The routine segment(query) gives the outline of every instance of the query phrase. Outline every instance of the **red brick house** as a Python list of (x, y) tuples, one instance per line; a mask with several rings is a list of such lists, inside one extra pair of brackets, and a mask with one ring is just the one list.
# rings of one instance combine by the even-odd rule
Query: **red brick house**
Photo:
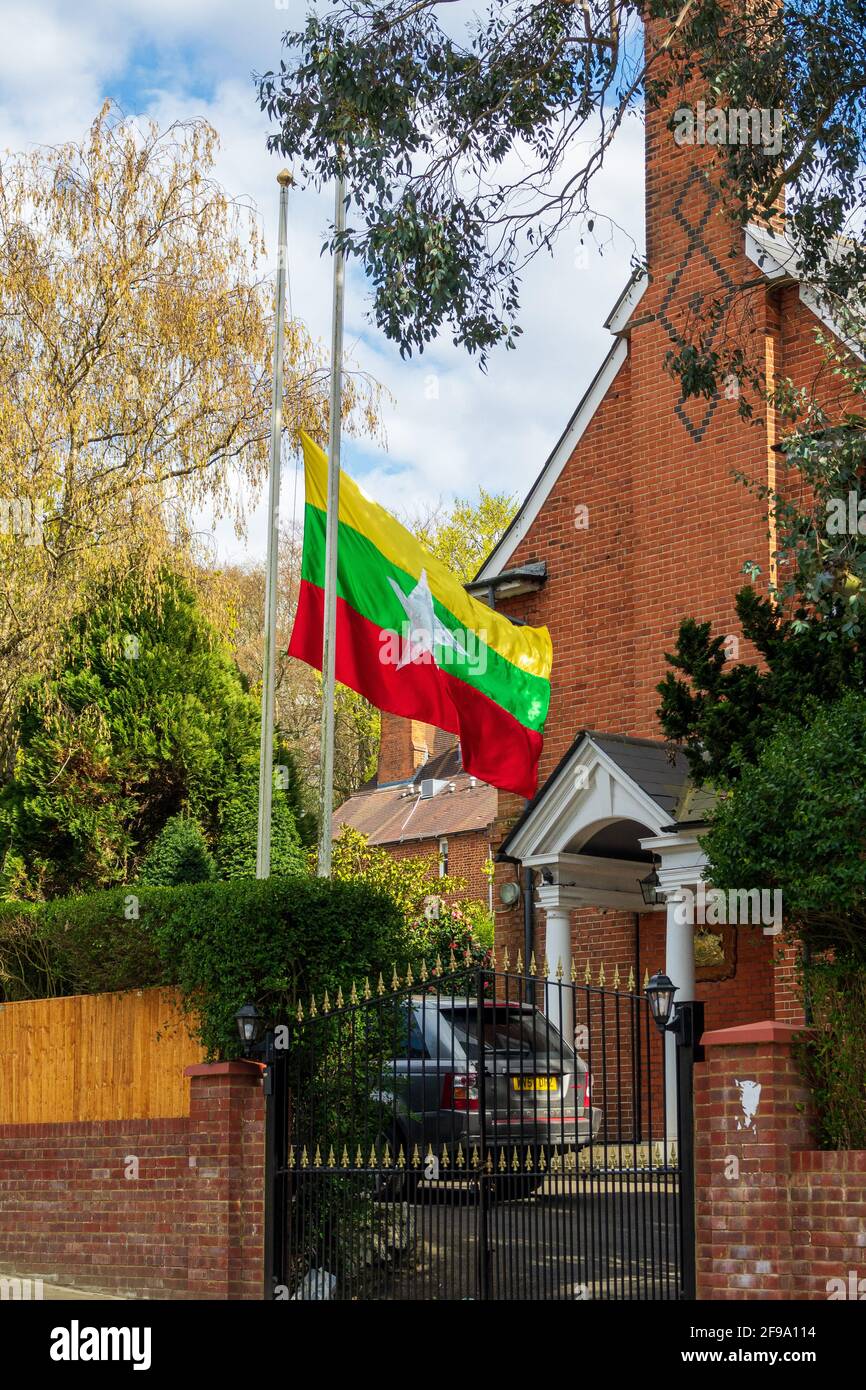
[(493, 885), (485, 867), (495, 854), (494, 827), (497, 816), (497, 791), (463, 771), (459, 745), (452, 736), (419, 721), (402, 719), (383, 713), (380, 749), (376, 777), (334, 811), (334, 836), (347, 824), (366, 835), (370, 844), (387, 849), (395, 858), (435, 857), (441, 874), (462, 878), (467, 883), (463, 897), (484, 901), (493, 910)]
[[(684, 998), (704, 999), (709, 1029), (769, 1018), (796, 1021), (800, 1009), (792, 983), (792, 953), (763, 925), (725, 926), (702, 936), (696, 967), (694, 927), (678, 924), (671, 901), (647, 911), (639, 882), (655, 868), (663, 890), (697, 889), (705, 862), (700, 843), (708, 802), (690, 786), (684, 759), (670, 760), (656, 718), (657, 686), (683, 616), (711, 620), (717, 632), (738, 639), (740, 660), (755, 657), (739, 632), (733, 603), (748, 560), (772, 573), (767, 511), (732, 473), (773, 485), (780, 465), (775, 415), (761, 406), (750, 423), (737, 413), (736, 385), (712, 399), (685, 399), (664, 366), (679, 329), (702, 303), (737, 304), (746, 347), (767, 374), (826, 392), (830, 386), (816, 332), (835, 328), (813, 291), (799, 279), (796, 257), (780, 229), (737, 228), (724, 215), (706, 149), (676, 144), (664, 111), (650, 114), (646, 130), (646, 228), (648, 273), (633, 275), (606, 321), (612, 346), (515, 518), (469, 588), (476, 597), (529, 624), (549, 626), (553, 641), (552, 695), (538, 793), (528, 806), (512, 794), (498, 793), (495, 826), (497, 944), (557, 967), (633, 968), (638, 980), (664, 965)], [(507, 909), (499, 899), (505, 880), (517, 880), (521, 897)], [(432, 816), (429, 836), (440, 833)]]

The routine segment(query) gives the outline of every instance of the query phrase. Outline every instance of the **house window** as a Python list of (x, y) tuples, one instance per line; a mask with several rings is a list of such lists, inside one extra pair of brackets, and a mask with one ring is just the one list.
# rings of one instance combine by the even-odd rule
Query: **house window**
[(442, 877), (446, 876), (448, 872), (448, 843), (447, 839), (443, 838), (439, 842), (439, 876)]

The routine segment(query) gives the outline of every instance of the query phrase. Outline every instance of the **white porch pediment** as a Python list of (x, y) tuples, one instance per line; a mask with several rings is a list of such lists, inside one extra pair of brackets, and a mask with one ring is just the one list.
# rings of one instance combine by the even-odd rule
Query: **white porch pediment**
[[(525, 865), (542, 871), (535, 898), (541, 908), (574, 908), (588, 906), (639, 912), (648, 911), (638, 883), (651, 869), (650, 853), (661, 853), (663, 859), (678, 846), (679, 836), (670, 825), (689, 779), (683, 759), (671, 766), (663, 746), (656, 741), (589, 733), (581, 735), (508, 836), (501, 850)], [(693, 864), (695, 839), (692, 831), (688, 836)]]

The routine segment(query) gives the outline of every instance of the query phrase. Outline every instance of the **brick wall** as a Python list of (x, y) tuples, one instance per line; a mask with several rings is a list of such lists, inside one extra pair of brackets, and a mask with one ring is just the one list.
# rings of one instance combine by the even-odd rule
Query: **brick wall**
[[(445, 835), (448, 845), (448, 875), (464, 878), (466, 882), (466, 889), (452, 896), (455, 900), (464, 898), (479, 899), (487, 905), (489, 897), (489, 881), (484, 872), (484, 866), (496, 844), (489, 833), (481, 831)], [(384, 846), (395, 859), (420, 858), (438, 860), (439, 838)]]
[(259, 1066), (240, 1062), (190, 1067), (190, 1114), (184, 1118), (0, 1126), (0, 1272), (43, 1277), (64, 1284), (160, 1298), (261, 1298), (263, 1285), (263, 1211), (264, 1109)]
[[(776, 1022), (767, 1022), (708, 1032), (704, 1038), (706, 1061), (697, 1067), (695, 1095), (698, 1297), (718, 1299), (810, 1299), (866, 1295), (866, 1152), (820, 1152), (813, 1148), (810, 1095), (798, 1071), (791, 1049), (799, 1028)], [(745, 1117), (738, 1082), (758, 1083), (762, 1090), (752, 1119)]]

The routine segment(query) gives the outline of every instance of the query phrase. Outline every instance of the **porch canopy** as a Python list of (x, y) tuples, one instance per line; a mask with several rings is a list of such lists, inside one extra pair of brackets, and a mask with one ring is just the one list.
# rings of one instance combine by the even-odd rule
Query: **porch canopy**
[[(685, 757), (660, 741), (589, 731), (581, 732), (505, 839), (498, 854), (536, 870), (535, 902), (546, 914), (546, 951), (550, 981), (570, 977), (572, 963), (570, 913), (577, 908), (592, 907), (634, 912), (667, 912), (665, 970), (678, 988), (677, 1001), (693, 1000), (695, 988), (694, 928), (675, 919), (679, 888), (695, 890), (707, 861), (698, 841), (711, 799), (691, 786)], [(573, 1031), (570, 991), (548, 989), (548, 1015), (560, 1014), (559, 1022), (567, 1038)], [(650, 873), (654, 863), (666, 902), (647, 908), (638, 882)]]

